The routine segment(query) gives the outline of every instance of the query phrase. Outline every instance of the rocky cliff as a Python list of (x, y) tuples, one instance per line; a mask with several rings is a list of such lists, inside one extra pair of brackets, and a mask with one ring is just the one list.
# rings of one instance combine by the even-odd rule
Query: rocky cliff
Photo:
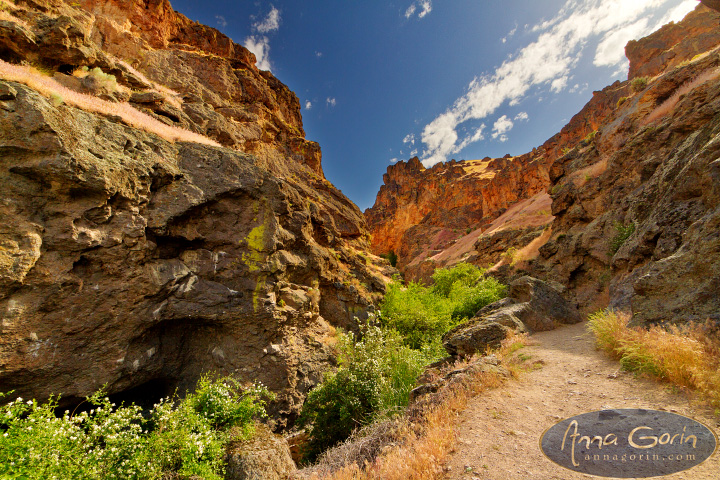
[[(609, 306), (633, 312), (634, 323), (714, 319), (719, 321), (720, 253), (717, 230), (720, 214), (718, 186), (718, 137), (720, 125), (720, 34), (717, 2), (707, 2), (709, 6), (700, 5), (679, 24), (670, 24), (646, 38), (629, 44), (626, 50), (631, 63), (629, 81), (617, 82), (597, 93), (562, 131), (521, 159), (538, 164), (549, 176), (543, 185), (533, 173), (529, 178), (495, 175), (511, 191), (526, 192), (514, 199), (489, 183), (476, 180), (466, 185), (454, 178), (443, 185), (447, 192), (474, 190), (472, 203), (483, 196), (494, 195), (507, 211), (475, 210), (476, 216), (466, 218), (468, 230), (435, 251), (428, 248), (438, 243), (430, 228), (434, 218), (450, 217), (445, 223), (462, 222), (452, 212), (470, 208), (462, 203), (448, 202), (455, 210), (446, 209), (446, 195), (436, 194), (420, 215), (400, 221), (408, 201), (412, 212), (418, 200), (406, 198), (408, 192), (436, 191), (434, 173), (463, 165), (437, 166), (425, 171), (415, 167), (413, 179), (407, 179), (408, 164), (389, 168), (374, 208), (365, 212), (373, 235), (373, 247), (378, 254), (390, 248), (408, 255), (400, 266), (410, 277), (426, 278), (434, 266), (451, 264), (463, 260), (492, 268), (506, 278), (528, 273), (564, 284), (579, 305), (588, 311)], [(537, 217), (542, 204), (551, 210), (545, 222)], [(416, 231), (430, 231), (429, 235), (412, 236)], [(537, 221), (521, 222), (534, 215)], [(425, 266), (413, 270), (412, 263)]]
[[(554, 221), (552, 238), (540, 249), (537, 270), (567, 285), (575, 294), (579, 303), (590, 309), (606, 305), (631, 311), (635, 323), (719, 319), (720, 249), (717, 238), (717, 226), (720, 219), (718, 180), (718, 135), (720, 131), (720, 33), (717, 29), (720, 14), (699, 5), (682, 23), (665, 27), (649, 37), (627, 45), (632, 72), (656, 72), (654, 76), (635, 81), (629, 95), (621, 100), (589, 144), (577, 146), (554, 163), (551, 171)], [(642, 45), (665, 49), (649, 55), (637, 52)], [(674, 36), (678, 30), (688, 32), (688, 36)], [(695, 47), (700, 44), (708, 51), (698, 51)], [(700, 43), (691, 32), (699, 32)], [(660, 65), (657, 58), (669, 60)]]
[(198, 24), (173, 11), (167, 0), (80, 0), (76, 2), (19, 0), (7, 4), (0, 19), (0, 282), (0, 390), (38, 399), (62, 393), (64, 405), (75, 402), (104, 385), (116, 399), (146, 402), (192, 386), (203, 372), (227, 373), (247, 382), (261, 381), (279, 395), (270, 410), (277, 428), (292, 422), (308, 390), (317, 383), (333, 360), (334, 327), (354, 328), (356, 317), (363, 318), (384, 287), (383, 264), (368, 253), (368, 233), (361, 211), (323, 177), (319, 145), (304, 139), (298, 98), (270, 73), (256, 69), (254, 55), (217, 31)]
[(514, 158), (510, 157), (457, 162), (440, 163), (427, 170), (417, 157), (389, 166), (374, 206), (364, 212), (372, 231), (372, 249), (377, 254), (385, 254), (392, 251), (398, 254), (398, 267), (411, 278), (423, 278), (428, 273), (420, 266), (423, 262), (460, 241), (467, 234), (479, 228), (486, 228), (510, 206), (545, 190), (549, 182), (546, 165), (529, 154)]

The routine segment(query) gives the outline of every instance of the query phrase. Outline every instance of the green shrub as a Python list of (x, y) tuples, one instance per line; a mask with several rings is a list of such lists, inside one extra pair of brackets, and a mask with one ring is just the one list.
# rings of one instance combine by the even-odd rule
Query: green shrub
[(113, 91), (117, 89), (117, 81), (114, 75), (104, 73), (99, 67), (95, 67), (89, 71), (88, 75), (94, 77), (97, 81), (105, 86), (110, 90)]
[(452, 268), (437, 270), (433, 276), (434, 286), (428, 287), (412, 282), (404, 286), (397, 280), (389, 285), (385, 298), (380, 307), (380, 325), (368, 325), (363, 328), (361, 340), (357, 341), (353, 334), (341, 334), (339, 345), (339, 367), (337, 371), (327, 375), (323, 383), (309, 393), (298, 422), (300, 426), (309, 426), (309, 442), (305, 453), (308, 460), (312, 460), (324, 450), (348, 438), (354, 429), (393, 412), (399, 407), (407, 405), (410, 391), (426, 365), (446, 355), (441, 343), (442, 334), (462, 319), (472, 316), (482, 307), (503, 297), (505, 287), (493, 279), (484, 277), (484, 271), (468, 264), (460, 264)]
[(328, 375), (320, 386), (311, 391), (307, 398), (298, 422), (299, 426), (309, 426), (309, 440), (304, 453), (306, 459), (312, 461), (324, 450), (348, 438), (355, 429), (372, 421), (380, 416), (392, 414), (398, 407), (407, 405), (410, 392), (424, 366), (434, 360), (421, 351), (414, 350), (404, 345), (398, 332), (367, 324), (363, 330), (362, 340), (357, 341), (352, 333), (340, 335), (339, 369)]
[(505, 294), (506, 287), (493, 278), (489, 277), (473, 285), (465, 285), (461, 283), (454, 284), (449, 296), (454, 306), (451, 315), (454, 324), (466, 319), (471, 318), (481, 309), (487, 305), (496, 301), (503, 297)]
[(424, 345), (431, 344), (434, 338), (439, 337), (452, 326), (451, 314), (453, 309), (450, 300), (446, 297), (433, 293), (432, 289), (416, 283), (411, 282), (406, 286), (396, 282), (389, 285), (384, 299), (380, 306), (382, 324), (387, 327), (395, 329), (400, 332), (408, 346), (418, 349)]
[(390, 251), (387, 255), (386, 259), (387, 258), (391, 265), (391, 266), (396, 267), (397, 265), (398, 258), (397, 254), (393, 251)]
[(56, 93), (52, 93), (50, 96), (51, 104), (52, 102), (53, 106), (58, 107), (64, 103), (64, 99), (60, 94)]
[(616, 104), (616, 108), (618, 108), (624, 104), (627, 101), (628, 97), (623, 97), (619, 98)]
[(390, 285), (380, 308), (382, 325), (398, 330), (404, 338), (407, 345), (414, 348), (430, 347), (438, 342), (439, 337), (464, 318), (472, 317), (480, 308), (504, 296), (504, 287), (494, 279), (484, 277), (484, 271), (470, 264), (461, 263), (451, 268), (437, 270), (433, 275), (434, 286), (426, 287), (412, 282), (406, 286), (396, 283)]
[(618, 222), (614, 224), (617, 232), (611, 241), (608, 252), (611, 257), (618, 251), (625, 242), (634, 232), (636, 228), (634, 222), (627, 225), (624, 225)]
[(154, 479), (198, 476), (207, 480), (222, 479), (224, 474), (225, 443), (229, 440), (230, 427), (238, 427), (239, 436), (248, 436), (252, 431), (252, 417), (265, 415), (261, 397), (268, 392), (260, 386), (242, 392), (235, 381), (226, 379), (211, 381), (206, 377), (199, 382), (197, 391), (180, 400), (176, 398), (161, 400), (145, 419), (140, 407), (134, 405), (117, 407), (100, 391), (88, 398), (90, 410), (75, 415), (67, 411), (60, 417), (56, 416), (57, 398), (43, 404), (19, 398), (0, 408), (0, 478), (5, 479)]
[(432, 292), (445, 297), (449, 297), (452, 290), (456, 284), (469, 285), (477, 283), (484, 275), (484, 271), (470, 264), (462, 263), (450, 268), (437, 269), (432, 276), (433, 282)]
[(631, 88), (633, 92), (638, 93), (642, 91), (647, 87), (648, 81), (648, 77), (636, 77), (632, 79), (631, 84)]

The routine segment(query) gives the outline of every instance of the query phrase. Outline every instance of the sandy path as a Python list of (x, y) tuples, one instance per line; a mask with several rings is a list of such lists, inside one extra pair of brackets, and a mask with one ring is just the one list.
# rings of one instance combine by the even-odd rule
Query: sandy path
[[(447, 465), (446, 478), (468, 480), (535, 480), (600, 478), (565, 470), (544, 457), (539, 448), (539, 439), (545, 430), (562, 419), (592, 411), (616, 408), (643, 408), (670, 411), (691, 417), (709, 426), (717, 433), (720, 429), (720, 419), (713, 416), (712, 410), (692, 403), (685, 395), (671, 393), (668, 387), (653, 381), (640, 379), (619, 370), (618, 364), (596, 350), (584, 323), (538, 334), (532, 337), (538, 344), (520, 351), (531, 356), (531, 361), (543, 360), (543, 367), (501, 388), (487, 392), (471, 400), (466, 410), (460, 415), (457, 425), (458, 444)], [(701, 465), (685, 472), (657, 478), (699, 480), (720, 480), (720, 453), (716, 452), (714, 456)]]

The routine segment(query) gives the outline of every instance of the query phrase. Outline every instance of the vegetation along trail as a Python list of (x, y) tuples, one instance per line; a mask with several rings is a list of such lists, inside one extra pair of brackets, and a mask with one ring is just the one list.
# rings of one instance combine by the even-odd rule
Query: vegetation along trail
[[(534, 345), (521, 350), (522, 354), (530, 356), (529, 361), (543, 366), (500, 388), (486, 392), (470, 401), (466, 410), (460, 414), (456, 429), (457, 445), (446, 466), (446, 479), (480, 479), (485, 480), (522, 479), (545, 480), (598, 478), (563, 469), (544, 457), (539, 447), (539, 439), (546, 429), (565, 418), (596, 410), (622, 408), (643, 408), (668, 411), (694, 418), (717, 431), (720, 423), (710, 408), (700, 405), (681, 393), (673, 393), (667, 385), (637, 377), (620, 369), (618, 363), (595, 349), (594, 340), (583, 323), (533, 335)], [(663, 477), (669, 479), (716, 480), (720, 471), (720, 458), (717, 453), (704, 463), (690, 470)]]

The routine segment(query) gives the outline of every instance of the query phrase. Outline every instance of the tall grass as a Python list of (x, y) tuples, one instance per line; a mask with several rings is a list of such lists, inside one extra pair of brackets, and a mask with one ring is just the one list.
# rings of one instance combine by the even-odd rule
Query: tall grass
[(55, 95), (60, 97), (64, 103), (80, 108), (87, 111), (104, 115), (116, 115), (129, 125), (157, 135), (169, 141), (185, 141), (220, 147), (218, 143), (202, 135), (181, 128), (170, 126), (134, 108), (127, 103), (120, 103), (110, 102), (91, 95), (83, 94), (62, 86), (52, 78), (42, 74), (31, 67), (11, 64), (0, 60), (0, 78), (24, 84), (49, 98)]
[(627, 327), (629, 317), (609, 310), (596, 313), (590, 316), (588, 327), (594, 335), (599, 348), (618, 360), (623, 368), (628, 371), (646, 374), (681, 387), (697, 391), (715, 406), (720, 406), (720, 335), (712, 330), (710, 324), (698, 324), (682, 327), (672, 325), (666, 328), (655, 326), (648, 329)]

